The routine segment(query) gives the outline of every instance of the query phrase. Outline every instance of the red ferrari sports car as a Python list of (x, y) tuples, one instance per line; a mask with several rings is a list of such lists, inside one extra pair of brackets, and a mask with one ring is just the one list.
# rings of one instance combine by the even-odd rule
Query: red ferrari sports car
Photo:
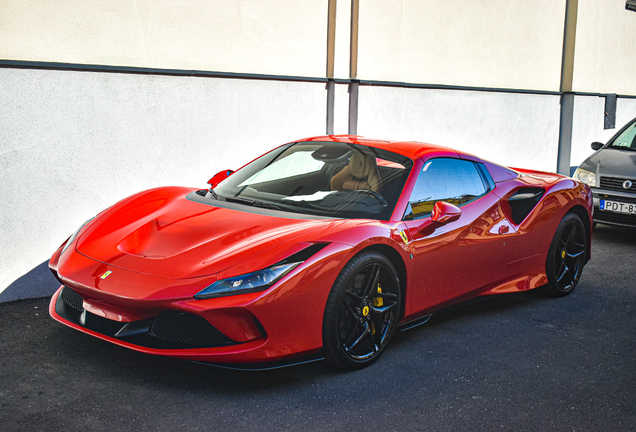
[(368, 366), (383, 353), (397, 328), (407, 328), (424, 321), (434, 311), (479, 296), (523, 291), (539, 287), (550, 295), (563, 296), (572, 292), (590, 255), (592, 196), (588, 185), (557, 174), (504, 167), (449, 148), (414, 142), (392, 142), (347, 135), (314, 137), (282, 145), (235, 171), (222, 171), (209, 181), (210, 188), (164, 187), (145, 191), (124, 199), (86, 222), (52, 255), (49, 266), (62, 285), (50, 301), (51, 317), (77, 330), (137, 351), (196, 361), (247, 368), (271, 367), (321, 358), (337, 366), (352, 369)]

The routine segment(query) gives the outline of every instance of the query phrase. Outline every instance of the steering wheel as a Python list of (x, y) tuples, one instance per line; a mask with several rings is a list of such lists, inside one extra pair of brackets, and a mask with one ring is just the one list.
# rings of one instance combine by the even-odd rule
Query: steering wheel
[(356, 193), (364, 193), (372, 196), (378, 201), (380, 205), (384, 206), (388, 206), (387, 202), (383, 196), (377, 192), (369, 189), (358, 189), (353, 191)]

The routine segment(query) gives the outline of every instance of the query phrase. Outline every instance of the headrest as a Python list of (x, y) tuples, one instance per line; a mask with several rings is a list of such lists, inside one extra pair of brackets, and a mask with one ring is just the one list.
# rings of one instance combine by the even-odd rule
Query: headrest
[(351, 157), (349, 164), (350, 173), (355, 177), (360, 178), (366, 178), (369, 173), (369, 165), (366, 158), (362, 153), (354, 152)]

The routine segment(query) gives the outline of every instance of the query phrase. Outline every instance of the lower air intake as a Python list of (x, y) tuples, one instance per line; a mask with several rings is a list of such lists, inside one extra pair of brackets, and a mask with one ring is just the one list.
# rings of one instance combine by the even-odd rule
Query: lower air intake
[(65, 303), (72, 308), (78, 311), (82, 312), (84, 311), (83, 304), (83, 300), (80, 294), (79, 294), (70, 288), (65, 285), (61, 293), (62, 298)]
[(155, 320), (150, 329), (150, 334), (155, 337), (168, 341), (186, 345), (206, 347), (224, 346), (236, 344), (236, 342), (226, 336), (219, 331), (201, 316), (174, 311), (165, 311), (158, 315)]

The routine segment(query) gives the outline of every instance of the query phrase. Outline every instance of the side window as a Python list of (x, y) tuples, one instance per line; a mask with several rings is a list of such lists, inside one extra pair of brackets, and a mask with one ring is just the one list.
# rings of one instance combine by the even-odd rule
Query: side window
[(413, 191), (405, 214), (404, 219), (413, 219), (430, 215), (435, 203), (439, 201), (445, 201), (458, 206), (468, 203), (485, 194), (491, 189), (485, 169), (481, 170), (473, 162), (459, 159), (447, 158), (435, 158), (426, 162), (421, 171)]

